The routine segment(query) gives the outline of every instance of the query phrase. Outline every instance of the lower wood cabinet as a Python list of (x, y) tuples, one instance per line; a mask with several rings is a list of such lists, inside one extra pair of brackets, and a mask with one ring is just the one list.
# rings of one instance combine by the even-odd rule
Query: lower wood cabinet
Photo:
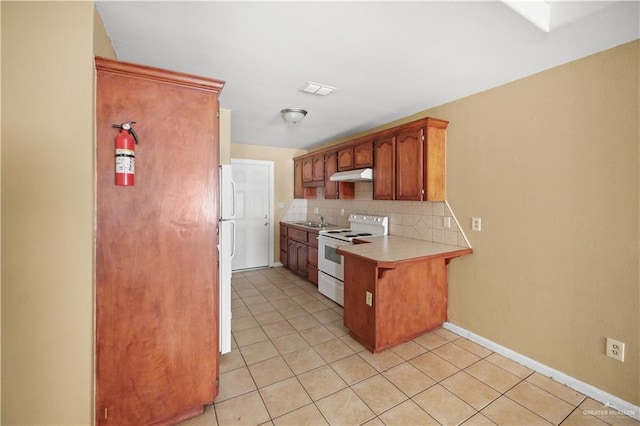
[(280, 225), (280, 256), (281, 262), (286, 268), (317, 285), (318, 279), (318, 275), (317, 268), (318, 262), (317, 239), (318, 231), (310, 231), (302, 227), (281, 222)]
[(282, 265), (287, 266), (288, 262), (288, 258), (287, 256), (288, 250), (287, 243), (288, 245), (287, 234), (287, 227), (281, 223), (280, 226), (280, 261)]
[(317, 266), (318, 260), (318, 251), (317, 246), (308, 245), (308, 250), (308, 275), (307, 273), (308, 280), (312, 282), (317, 285), (318, 283), (318, 270)]

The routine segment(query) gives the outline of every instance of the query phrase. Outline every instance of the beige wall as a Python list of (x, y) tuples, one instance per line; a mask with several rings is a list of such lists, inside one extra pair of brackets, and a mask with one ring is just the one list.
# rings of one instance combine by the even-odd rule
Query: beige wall
[[(640, 346), (639, 205), (640, 185), (639, 84), (640, 42), (635, 42), (430, 110), (425, 114), (451, 121), (448, 133), (448, 193), (450, 202), (474, 248), (474, 254), (454, 261), (450, 267), (449, 321), (637, 405), (640, 405)], [(624, 364), (604, 356), (605, 335), (627, 343)], [(477, 215), (483, 219), (483, 232), (470, 232), (470, 218)]]
[[(231, 158), (270, 161), (274, 161), (274, 229), (275, 233), (274, 238), (274, 261), (279, 261), (279, 223), (293, 200), (293, 157), (304, 154), (305, 150), (261, 146), (257, 145), (239, 144), (231, 143)], [(284, 204), (283, 208), (278, 207), (279, 203)]]
[(106, 29), (98, 12), (94, 8), (93, 35), (93, 39), (94, 55), (110, 59), (117, 59), (110, 39), (106, 31)]
[(2, 1), (2, 189), (2, 424), (90, 424), (92, 419), (93, 383), (93, 207), (94, 203), (93, 158), (94, 131), (93, 124), (94, 86), (93, 57), (94, 11), (93, 2), (12, 2)]

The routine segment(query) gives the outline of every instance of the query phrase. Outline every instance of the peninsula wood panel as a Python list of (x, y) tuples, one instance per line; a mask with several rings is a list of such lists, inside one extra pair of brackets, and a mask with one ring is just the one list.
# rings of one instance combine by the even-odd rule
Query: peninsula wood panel
[[(374, 352), (376, 331), (376, 318), (375, 309), (377, 305), (378, 296), (375, 291), (376, 285), (376, 262), (360, 258), (351, 257), (345, 258), (344, 279), (344, 324), (350, 331), (351, 335), (370, 351)], [(371, 292), (373, 299), (373, 306), (366, 305), (366, 292)]]
[[(101, 425), (119, 425), (171, 424), (201, 412), (204, 404), (212, 402), (217, 394), (218, 358), (218, 271), (216, 259), (218, 196), (218, 95), (222, 82), (96, 58), (97, 78), (97, 116), (96, 177), (97, 181), (96, 260), (96, 424)], [(136, 147), (136, 169), (135, 186), (123, 187), (114, 185), (114, 140), (119, 131), (111, 125), (135, 119), (134, 128), (141, 142)]]
[(376, 308), (376, 329), (375, 350), (380, 351), (412, 339), (432, 329), (441, 325), (447, 320), (447, 270), (444, 258), (436, 258), (404, 263), (393, 269), (388, 270), (378, 269), (379, 278), (376, 284), (377, 303)]
[[(472, 250), (468, 249), (431, 256), (393, 262), (381, 262), (365, 256), (342, 252), (344, 259), (344, 324), (355, 339), (371, 352), (376, 353), (408, 341), (440, 325), (447, 320), (448, 298), (447, 265), (451, 258), (468, 253)], [(372, 307), (366, 304), (366, 292), (372, 293)]]

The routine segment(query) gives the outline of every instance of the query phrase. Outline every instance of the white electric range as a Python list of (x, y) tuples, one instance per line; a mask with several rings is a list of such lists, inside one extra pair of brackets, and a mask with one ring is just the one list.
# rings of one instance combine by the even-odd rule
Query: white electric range
[(350, 225), (348, 229), (320, 231), (318, 239), (318, 291), (344, 307), (344, 274), (343, 257), (336, 252), (337, 248), (341, 246), (353, 244), (353, 240), (360, 237), (371, 237), (388, 235), (388, 217), (359, 214), (352, 214), (349, 218)]

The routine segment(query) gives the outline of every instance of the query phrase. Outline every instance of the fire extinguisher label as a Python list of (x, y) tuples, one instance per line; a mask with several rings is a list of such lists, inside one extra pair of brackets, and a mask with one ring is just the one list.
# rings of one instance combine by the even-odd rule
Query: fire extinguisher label
[(115, 149), (115, 172), (118, 173), (131, 174), (135, 174), (135, 154), (133, 150), (123, 149)]

